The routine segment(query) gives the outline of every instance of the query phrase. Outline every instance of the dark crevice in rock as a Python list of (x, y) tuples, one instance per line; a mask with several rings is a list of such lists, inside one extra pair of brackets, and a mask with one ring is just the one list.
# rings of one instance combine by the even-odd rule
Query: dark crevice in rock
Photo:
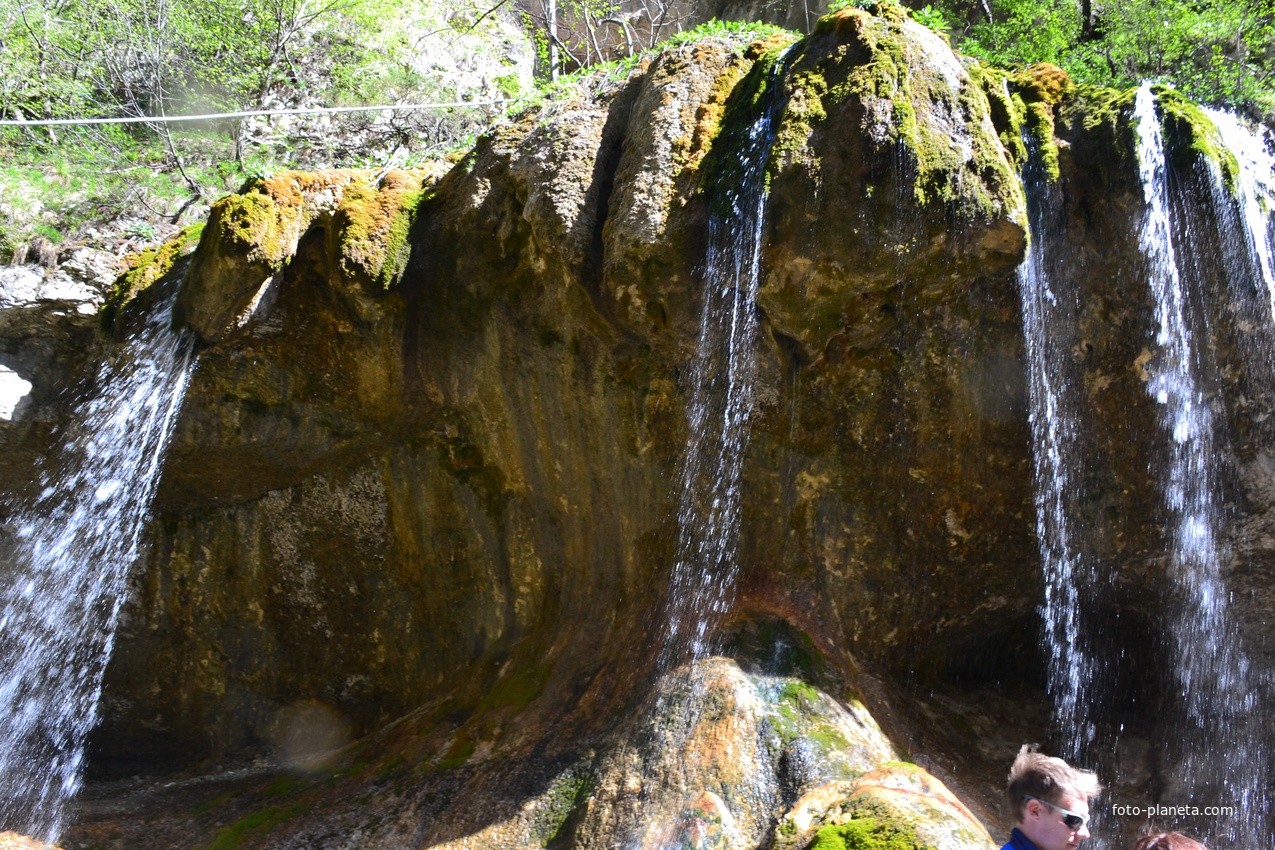
[(637, 77), (629, 80), (609, 105), (607, 118), (603, 128), (601, 142), (586, 194), (588, 199), (586, 214), (592, 217), (591, 236), (589, 245), (580, 268), (580, 279), (596, 310), (614, 324), (614, 305), (602, 297), (602, 283), (605, 264), (605, 228), (611, 212), (611, 203), (618, 169), (621, 163), (634, 104), (641, 89), (642, 78)]

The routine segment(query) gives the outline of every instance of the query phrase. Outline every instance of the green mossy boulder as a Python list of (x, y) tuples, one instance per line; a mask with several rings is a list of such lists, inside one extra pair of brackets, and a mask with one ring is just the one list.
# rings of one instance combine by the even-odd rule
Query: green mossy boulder
[(1025, 203), (1017, 173), (993, 122), (987, 93), (940, 36), (911, 20), (901, 8), (882, 2), (867, 10), (850, 8), (828, 15), (787, 60), (788, 99), (777, 133), (771, 164), (772, 220), (766, 264), (770, 270), (758, 300), (778, 329), (799, 343), (805, 356), (816, 356), (856, 315), (865, 295), (904, 280), (944, 298), (977, 277), (1005, 273), (1017, 264), (1025, 247)]

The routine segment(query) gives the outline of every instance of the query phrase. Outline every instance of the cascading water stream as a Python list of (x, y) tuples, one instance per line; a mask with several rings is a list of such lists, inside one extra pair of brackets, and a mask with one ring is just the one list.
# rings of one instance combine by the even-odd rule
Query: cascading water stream
[(1048, 251), (1060, 205), (1058, 187), (1048, 178), (1031, 134), (1023, 133), (1029, 155), (1022, 175), (1027, 201), (1031, 240), (1016, 276), (1023, 313), (1031, 411), (1029, 418), (1033, 440), (1036, 524), (1045, 578), (1045, 597), (1042, 612), (1049, 655), (1049, 686), (1062, 739), (1064, 757), (1074, 762), (1083, 761), (1084, 748), (1093, 741), (1095, 730), (1090, 712), (1096, 696), (1093, 692), (1095, 657), (1089, 645), (1091, 634), (1085, 623), (1086, 607), (1082, 604), (1080, 587), (1093, 573), (1073, 532), (1074, 496), (1084, 461), (1077, 447), (1078, 383), (1070, 374), (1072, 361), (1068, 314), (1074, 308), (1055, 292)]
[[(1266, 139), (1245, 127), (1234, 114), (1205, 108), (1205, 112), (1218, 130), (1227, 149), (1235, 156), (1238, 167), (1234, 189), (1240, 205), (1239, 229), (1242, 233), (1242, 241), (1253, 268), (1261, 279), (1271, 310), (1271, 318), (1275, 323), (1275, 257), (1272, 252), (1270, 214), (1275, 207), (1275, 158), (1267, 146)], [(1220, 195), (1226, 194), (1220, 174), (1215, 172), (1215, 187)]]
[(85, 739), (96, 722), (104, 671), (110, 655), (129, 571), (138, 556), (141, 538), (171, 430), (191, 372), (192, 346), (189, 337), (171, 331), (171, 303), (163, 306), (97, 374), (95, 394), (77, 409), (59, 453), (40, 471), (42, 491), (30, 504), (14, 506), (10, 514), (14, 540), (0, 595), (0, 828), (15, 829), (53, 844), (64, 826), (66, 803), (82, 785)]
[(773, 124), (781, 102), (779, 81), (785, 64), (783, 54), (775, 60), (758, 115), (739, 144), (737, 162), (723, 169), (715, 189), (705, 268), (704, 302), (695, 355), (689, 371), (691, 395), (688, 407), (689, 440), (680, 462), (679, 475), (677, 558), (670, 578), (666, 629), (660, 655), (660, 669), (666, 671), (686, 661), (709, 656), (715, 623), (728, 611), (734, 599), (741, 500), (741, 478), (749, 437), (749, 422), (753, 410), (759, 326), (755, 299), (759, 282), (762, 233), (766, 203), (765, 176), (774, 134)]
[(1269, 839), (1265, 816), (1265, 761), (1255, 714), (1258, 707), (1248, 660), (1240, 644), (1238, 630), (1228, 611), (1229, 597), (1220, 572), (1225, 549), (1218, 535), (1221, 523), (1215, 475), (1216, 454), (1213, 414), (1196, 378), (1196, 354), (1170, 212), (1168, 174), (1161, 129), (1150, 84), (1141, 86), (1134, 105), (1138, 140), (1137, 151), (1147, 210), (1139, 234), (1155, 303), (1157, 351), (1148, 388), (1158, 405), (1161, 422), (1170, 439), (1168, 466), (1163, 477), (1164, 499), (1172, 548), (1169, 571), (1180, 601), (1168, 617), (1176, 655), (1173, 665), (1180, 687), (1187, 728), (1182, 730), (1183, 764), (1178, 768), (1189, 787), (1212, 787), (1212, 794), (1227, 797), (1216, 802), (1238, 806), (1242, 816), (1228, 822), (1231, 834), (1223, 837), (1243, 846), (1266, 846)]
[[(719, 172), (712, 194), (704, 279), (704, 300), (695, 356), (689, 367), (688, 442), (679, 463), (677, 552), (669, 583), (658, 669), (665, 677), (652, 734), (660, 750), (676, 752), (682, 777), (639, 804), (638, 824), (626, 845), (634, 850), (663, 850), (703, 844), (690, 815), (705, 789), (695, 790), (689, 740), (703, 713), (705, 661), (712, 654), (716, 628), (734, 602), (741, 503), (741, 481), (753, 409), (760, 327), (755, 300), (759, 284), (766, 199), (765, 177), (780, 106), (786, 51), (775, 59), (757, 103), (757, 116), (740, 137), (725, 136), (717, 142), (732, 153)], [(765, 742), (759, 739), (750, 758), (756, 767), (721, 800), (725, 840), (738, 847), (743, 840), (731, 818), (732, 807), (769, 812), (779, 797)]]

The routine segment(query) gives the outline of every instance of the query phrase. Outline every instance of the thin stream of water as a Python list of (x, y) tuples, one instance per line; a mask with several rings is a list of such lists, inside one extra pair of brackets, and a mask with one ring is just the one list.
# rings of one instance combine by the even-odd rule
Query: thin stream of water
[[(705, 695), (700, 666), (713, 652), (717, 627), (734, 602), (738, 563), (742, 476), (753, 409), (760, 331), (756, 297), (761, 275), (762, 240), (766, 206), (765, 178), (782, 98), (786, 51), (773, 61), (755, 119), (740, 139), (722, 139), (734, 157), (721, 170), (712, 195), (704, 279), (704, 300), (695, 355), (689, 367), (688, 442), (679, 464), (677, 554), (668, 585), (665, 628), (657, 668), (665, 677), (665, 694), (654, 708), (654, 717), (672, 718), (672, 727), (653, 732), (680, 761), (688, 757), (682, 752), (701, 717)], [(669, 787), (642, 801), (639, 827), (626, 844), (634, 850), (670, 850), (684, 846), (687, 807), (695, 805), (695, 789)], [(772, 806), (778, 792), (760, 746), (753, 759), (759, 764), (746, 785), (735, 789), (755, 806)], [(727, 821), (736, 801), (722, 801)], [(683, 784), (691, 774), (683, 764)]]
[[(1205, 112), (1218, 130), (1227, 149), (1235, 156), (1238, 167), (1235, 190), (1239, 202), (1241, 217), (1239, 225), (1243, 238), (1242, 242), (1264, 287), (1271, 310), (1272, 321), (1275, 321), (1275, 257), (1272, 252), (1270, 218), (1271, 211), (1275, 208), (1275, 159), (1267, 145), (1268, 139), (1247, 127), (1232, 113), (1206, 108)], [(1221, 173), (1215, 173), (1215, 183), (1221, 183)], [(1225, 190), (1220, 184), (1217, 189)]]
[(15, 505), (10, 512), (14, 542), (0, 597), (0, 825), (54, 843), (64, 827), (67, 803), (82, 785), (85, 741), (97, 721), (104, 671), (112, 649), (129, 571), (139, 554), (143, 532), (171, 430), (191, 372), (192, 346), (188, 337), (171, 331), (171, 306), (165, 304), (98, 374), (93, 395), (77, 409), (60, 450), (40, 471), (42, 491), (30, 504)]
[(1077, 445), (1078, 410), (1082, 400), (1077, 398), (1079, 386), (1072, 373), (1070, 314), (1075, 307), (1059, 295), (1049, 273), (1049, 246), (1060, 204), (1057, 187), (1044, 172), (1033, 138), (1024, 133), (1029, 156), (1022, 175), (1027, 199), (1031, 240), (1016, 275), (1023, 313), (1033, 447), (1037, 539), (1040, 547), (1045, 580), (1042, 613), (1049, 656), (1048, 682), (1063, 743), (1063, 757), (1080, 763), (1096, 732), (1090, 710), (1095, 701), (1095, 658), (1079, 586), (1093, 574), (1082, 542), (1073, 533), (1073, 501), (1085, 461)]
[(774, 63), (758, 116), (738, 145), (738, 164), (724, 169), (715, 189), (705, 265), (704, 302), (695, 355), (689, 371), (691, 397), (688, 406), (689, 439), (679, 465), (677, 557), (670, 578), (666, 629), (660, 655), (660, 670), (667, 671), (686, 661), (703, 659), (711, 653), (715, 626), (729, 610), (734, 600), (740, 518), (742, 471), (747, 450), (757, 368), (759, 325), (755, 300), (760, 278), (762, 235), (766, 203), (765, 175), (774, 135), (774, 123), (779, 106), (784, 57), (780, 56)]

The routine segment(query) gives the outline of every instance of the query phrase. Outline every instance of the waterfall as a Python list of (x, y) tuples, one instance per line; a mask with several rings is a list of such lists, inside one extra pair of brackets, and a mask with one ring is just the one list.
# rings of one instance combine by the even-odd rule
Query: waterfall
[[(1236, 158), (1238, 169), (1234, 187), (1241, 211), (1237, 227), (1239, 239), (1252, 267), (1260, 279), (1270, 305), (1272, 321), (1275, 321), (1275, 258), (1272, 253), (1269, 213), (1275, 206), (1275, 160), (1267, 146), (1267, 139), (1246, 128), (1234, 114), (1205, 108), (1206, 113), (1217, 129), (1225, 146)], [(1220, 196), (1227, 194), (1220, 173), (1214, 172), (1214, 186)]]
[(1044, 573), (1045, 597), (1042, 612), (1048, 656), (1048, 681), (1062, 738), (1063, 755), (1070, 760), (1080, 760), (1085, 746), (1093, 741), (1095, 730), (1090, 714), (1094, 700), (1095, 659), (1085, 621), (1086, 606), (1082, 604), (1081, 587), (1093, 574), (1073, 533), (1074, 500), (1084, 461), (1076, 445), (1080, 382), (1073, 375), (1071, 346), (1074, 305), (1057, 293), (1056, 276), (1049, 274), (1050, 257), (1046, 251), (1058, 226), (1054, 221), (1061, 209), (1058, 187), (1047, 176), (1030, 133), (1023, 133), (1029, 156), (1022, 175), (1027, 201), (1031, 239), (1016, 276), (1022, 307), (1029, 383), (1030, 423), (1033, 440), (1036, 526)]
[[(756, 117), (741, 133), (724, 133), (716, 144), (726, 151), (712, 191), (704, 279), (704, 299), (695, 354), (689, 366), (688, 441), (679, 463), (677, 512), (678, 534), (676, 557), (669, 582), (658, 670), (664, 677), (653, 709), (650, 735), (659, 753), (671, 753), (681, 775), (677, 782), (662, 782), (639, 800), (636, 827), (624, 845), (632, 850), (671, 850), (688, 845), (701, 846), (704, 836), (693, 835), (705, 799), (712, 800), (722, 834), (713, 839), (734, 847), (744, 840), (732, 813), (746, 809), (769, 811), (779, 798), (768, 751), (760, 739), (749, 759), (756, 765), (745, 782), (713, 789), (697, 787), (690, 738), (702, 721), (716, 628), (733, 603), (738, 566), (742, 475), (753, 409), (760, 326), (755, 300), (759, 284), (766, 197), (766, 174), (781, 97), (786, 50), (775, 59), (755, 103)], [(757, 699), (740, 690), (739, 699)]]
[(710, 655), (714, 626), (733, 603), (740, 518), (742, 470), (749, 439), (749, 422), (753, 410), (759, 328), (755, 299), (759, 283), (762, 233), (766, 201), (765, 175), (774, 133), (773, 124), (782, 101), (778, 92), (785, 63), (783, 54), (776, 59), (764, 87), (758, 115), (728, 156), (738, 156), (719, 171), (709, 224), (702, 313), (695, 356), (689, 368), (688, 442), (679, 464), (678, 537), (676, 561), (670, 578), (666, 630), (660, 656), (662, 671), (684, 661), (702, 659)]
[(191, 371), (192, 347), (188, 337), (171, 331), (171, 303), (163, 306), (98, 372), (93, 396), (78, 406), (58, 453), (39, 469), (41, 493), (28, 504), (11, 506), (12, 554), (0, 590), (0, 805), (0, 828), (16, 829), (53, 844), (64, 826), (66, 804), (83, 782), (85, 739), (95, 724), (105, 668), (111, 652), (129, 570), (136, 558), (169, 435)]
[(1264, 846), (1268, 839), (1265, 823), (1264, 756), (1255, 716), (1258, 708), (1252, 673), (1236, 625), (1228, 610), (1228, 595), (1220, 570), (1226, 551), (1220, 536), (1221, 515), (1215, 478), (1216, 453), (1214, 416), (1197, 380), (1197, 346), (1187, 314), (1187, 301), (1170, 212), (1168, 177), (1162, 134), (1150, 85), (1145, 83), (1138, 91), (1135, 106), (1138, 157), (1146, 207), (1139, 238), (1155, 303), (1157, 349), (1147, 388), (1155, 400), (1165, 433), (1170, 437), (1168, 467), (1163, 477), (1163, 494), (1172, 549), (1168, 577), (1176, 590), (1177, 606), (1167, 614), (1176, 654), (1172, 664), (1180, 686), (1185, 727), (1181, 731), (1182, 763), (1177, 769), (1187, 787), (1212, 788), (1211, 795), (1239, 807), (1240, 816), (1230, 820), (1231, 835), (1217, 837), (1245, 846)]

